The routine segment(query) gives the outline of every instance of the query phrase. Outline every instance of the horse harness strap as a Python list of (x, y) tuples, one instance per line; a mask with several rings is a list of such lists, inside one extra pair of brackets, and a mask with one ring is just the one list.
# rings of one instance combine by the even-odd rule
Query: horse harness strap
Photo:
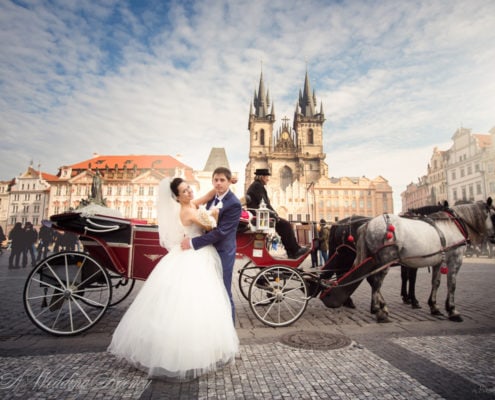
[(436, 231), (440, 238), (440, 240), (442, 248), (445, 248), (446, 246), (446, 239), (444, 233), (439, 229), (437, 225), (433, 219), (427, 216), (423, 216), (419, 218), (421, 219), (420, 220), (425, 222), (431, 225)]

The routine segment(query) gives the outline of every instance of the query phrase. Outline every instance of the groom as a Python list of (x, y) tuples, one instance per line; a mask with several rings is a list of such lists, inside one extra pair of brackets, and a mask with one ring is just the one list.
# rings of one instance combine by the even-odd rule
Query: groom
[(241, 205), (239, 200), (229, 188), (232, 181), (232, 173), (228, 168), (222, 167), (217, 167), (213, 173), (212, 178), (212, 182), (217, 194), (207, 205), (208, 210), (213, 205), (219, 208), (217, 228), (210, 231), (201, 236), (190, 239), (191, 238), (185, 237), (180, 244), (183, 250), (192, 248), (196, 250), (205, 246), (211, 244), (215, 247), (220, 257), (222, 263), (224, 284), (230, 300), (232, 309), (232, 317), (235, 322), (235, 311), (231, 288), (233, 271), (236, 253), (236, 233), (240, 218), (241, 210)]

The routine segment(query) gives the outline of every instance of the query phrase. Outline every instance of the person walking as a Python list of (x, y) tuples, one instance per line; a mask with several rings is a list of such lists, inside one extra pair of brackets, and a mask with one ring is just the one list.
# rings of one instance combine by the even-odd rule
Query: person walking
[(164, 378), (170, 380), (189, 380), (234, 362), (239, 349), (239, 342), (231, 316), (231, 304), (222, 279), (222, 262), (214, 246), (206, 245), (196, 250), (181, 250), (181, 241), (185, 235), (194, 238), (201, 237), (204, 229), (211, 232), (219, 228), (220, 219), (218, 207), (208, 212), (204, 207), (199, 208), (207, 199), (213, 197), (214, 191), (194, 201), (192, 189), (181, 177), (171, 181), (165, 178), (159, 186), (158, 221), (160, 244), (168, 250), (167, 254), (158, 262), (114, 332), (108, 351), (120, 358), (124, 358), (138, 368), (147, 372), (150, 378)]
[(280, 238), (289, 258), (296, 259), (307, 253), (308, 249), (304, 247), (299, 246), (294, 231), (290, 222), (280, 217), (272, 207), (265, 187), (268, 183), (271, 175), (268, 169), (256, 169), (254, 180), (249, 187), (246, 193), (246, 203), (248, 209), (258, 209), (262, 201), (263, 201), (275, 219), (275, 229)]
[(217, 167), (212, 174), (212, 182), (216, 192), (214, 198), (209, 201), (206, 206), (208, 209), (214, 207), (219, 210), (217, 227), (203, 235), (193, 238), (187, 237), (183, 239), (181, 245), (183, 250), (193, 249), (198, 250), (211, 244), (216, 248), (222, 262), (223, 275), (223, 279), (231, 304), (232, 314), (232, 318), (235, 322), (235, 307), (232, 294), (232, 277), (236, 254), (236, 234), (240, 219), (242, 209), (240, 201), (230, 189), (230, 185), (232, 182), (232, 173), (228, 168), (222, 167)]

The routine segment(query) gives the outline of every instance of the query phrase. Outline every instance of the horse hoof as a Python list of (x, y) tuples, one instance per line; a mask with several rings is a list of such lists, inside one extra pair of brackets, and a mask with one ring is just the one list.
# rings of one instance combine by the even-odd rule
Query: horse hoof
[(419, 303), (420, 302), (415, 301), (417, 302), (412, 302), (411, 307), (414, 309), (420, 309), (422, 308)]
[(463, 318), (459, 315), (451, 315), (450, 317), (449, 315), (449, 320), (453, 321), (454, 322), (463, 322)]
[(410, 304), (411, 302), (411, 300), (407, 297), (406, 296), (402, 296), (403, 305), (404, 304)]
[(352, 299), (352, 298), (349, 297), (343, 304), (343, 306), (348, 308), (355, 309), (356, 307)]
[(389, 316), (385, 316), (383, 317), (377, 318), (377, 323), (389, 323), (391, 322), (389, 318), (387, 317)]
[(443, 316), (443, 313), (441, 311), (437, 310), (431, 310), (431, 315), (436, 316)]

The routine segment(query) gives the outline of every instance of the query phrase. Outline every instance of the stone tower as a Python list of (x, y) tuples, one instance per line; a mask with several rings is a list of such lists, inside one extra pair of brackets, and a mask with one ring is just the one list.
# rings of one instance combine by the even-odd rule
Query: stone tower
[(292, 128), (287, 117), (283, 118), (281, 126), (274, 132), (275, 113), (273, 102), (269, 113), (270, 104), (269, 95), (263, 80), (263, 76), (261, 72), (258, 92), (255, 91), (253, 101), (250, 106), (249, 121), (248, 126), (250, 137), (249, 161), (246, 167), (246, 190), (251, 182), (256, 168), (269, 168), (272, 175), (269, 186), (275, 191), (285, 192), (295, 186), (303, 188), (318, 181), (321, 177), (328, 175), (328, 167), (324, 160), (326, 156), (323, 151), (323, 124), (325, 120), (322, 104), (318, 112), (315, 94), (311, 92), (309, 79), (306, 71), (303, 90), (299, 92)]

